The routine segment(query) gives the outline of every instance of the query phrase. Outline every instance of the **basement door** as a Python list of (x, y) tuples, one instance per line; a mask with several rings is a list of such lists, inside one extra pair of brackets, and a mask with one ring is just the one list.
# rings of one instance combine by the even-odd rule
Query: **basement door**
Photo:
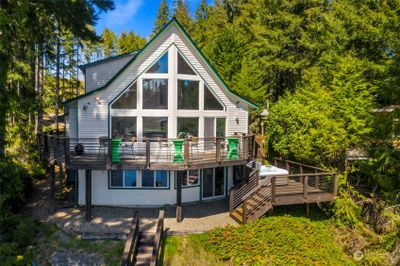
[(226, 180), (225, 173), (225, 169), (224, 167), (220, 167), (218, 168), (207, 168), (203, 169), (202, 173), (202, 199), (210, 199), (215, 198), (224, 197), (226, 193), (225, 190), (225, 184)]

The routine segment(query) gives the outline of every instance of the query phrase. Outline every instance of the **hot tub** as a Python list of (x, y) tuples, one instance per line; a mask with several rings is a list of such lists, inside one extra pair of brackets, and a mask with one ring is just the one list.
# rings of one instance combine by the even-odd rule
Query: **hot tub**
[(264, 179), (267, 180), (274, 176), (276, 177), (276, 185), (287, 185), (288, 183), (288, 176), (289, 172), (285, 169), (283, 169), (273, 166), (261, 165), (259, 175), (260, 179)]

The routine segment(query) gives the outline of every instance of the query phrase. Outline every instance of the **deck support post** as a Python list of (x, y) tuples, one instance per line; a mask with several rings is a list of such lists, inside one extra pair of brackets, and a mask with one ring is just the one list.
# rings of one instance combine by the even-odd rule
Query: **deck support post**
[(177, 175), (177, 188), (176, 205), (176, 216), (177, 222), (181, 222), (182, 220), (182, 179), (180, 175)]
[(274, 176), (272, 176), (271, 181), (271, 199), (272, 203), (275, 203), (276, 197), (276, 177)]
[(86, 169), (85, 172), (85, 188), (86, 192), (85, 193), (86, 200), (85, 209), (86, 207), (85, 216), (85, 220), (89, 222), (91, 220), (92, 214), (92, 174), (91, 170)]
[(310, 215), (310, 204), (308, 203), (306, 203), (306, 216), (309, 217)]
[(146, 169), (150, 169), (150, 140), (148, 139), (146, 139)]
[(52, 214), (54, 214), (56, 209), (55, 194), (55, 164), (53, 161), (50, 165), (50, 197), (49, 208), (49, 212)]

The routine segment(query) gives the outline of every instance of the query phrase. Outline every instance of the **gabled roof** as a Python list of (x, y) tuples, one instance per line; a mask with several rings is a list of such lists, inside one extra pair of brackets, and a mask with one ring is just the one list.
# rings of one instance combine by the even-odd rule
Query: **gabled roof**
[[(255, 104), (239, 95), (229, 88), (225, 82), (210, 63), (201, 51), (196, 45), (189, 35), (175, 17), (170, 20), (160, 32), (156, 35), (139, 51), (132, 52), (133, 58), (128, 61), (106, 84), (98, 88), (84, 94), (68, 100), (63, 102), (63, 104), (67, 104), (90, 95), (98, 91), (102, 90), (106, 88), (131, 64), (142, 54), (143, 54), (150, 45), (164, 32), (172, 25), (176, 25), (178, 29), (179, 29), (202, 58), (206, 64), (222, 84), (224, 88), (231, 94), (241, 99), (245, 102), (250, 106), (254, 108), (258, 108), (259, 107)], [(87, 67), (90, 65), (94, 65), (107, 60), (108, 59), (97, 61), (92, 63), (81, 66), (82, 67)], [(128, 55), (126, 54), (120, 55), (121, 56)]]

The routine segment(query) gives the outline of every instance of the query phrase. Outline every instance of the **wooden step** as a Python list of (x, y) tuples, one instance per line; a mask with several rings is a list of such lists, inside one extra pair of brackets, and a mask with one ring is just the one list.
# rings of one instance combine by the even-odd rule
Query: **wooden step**
[(237, 223), (242, 224), (243, 222), (243, 220), (242, 215), (237, 212), (237, 210), (234, 210), (234, 211), (230, 213), (231, 218), (237, 222)]

